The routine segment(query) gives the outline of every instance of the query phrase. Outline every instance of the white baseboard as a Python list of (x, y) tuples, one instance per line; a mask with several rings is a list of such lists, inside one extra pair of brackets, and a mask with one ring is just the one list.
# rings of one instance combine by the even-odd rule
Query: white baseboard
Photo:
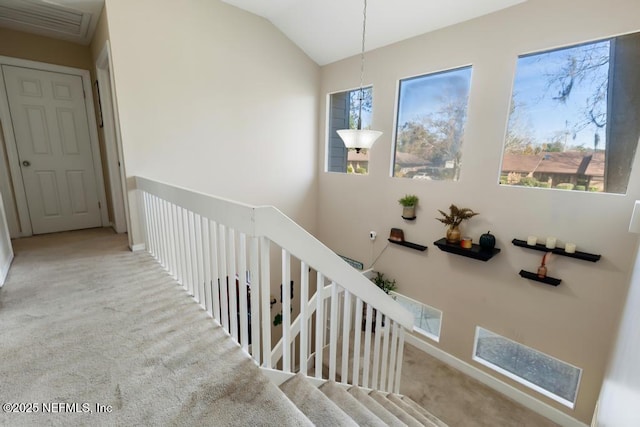
[(448, 365), (475, 379), (533, 411), (543, 416), (564, 427), (588, 427), (586, 424), (539, 400), (467, 363), (424, 341), (409, 334), (405, 334), (405, 342), (412, 345)]
[(4, 265), (0, 266), (0, 289), (4, 284), (7, 276), (12, 262), (14, 257), (12, 253), (5, 262)]
[(146, 247), (144, 243), (139, 243), (141, 244), (135, 244), (130, 246), (130, 250), (133, 252), (142, 251), (144, 251)]

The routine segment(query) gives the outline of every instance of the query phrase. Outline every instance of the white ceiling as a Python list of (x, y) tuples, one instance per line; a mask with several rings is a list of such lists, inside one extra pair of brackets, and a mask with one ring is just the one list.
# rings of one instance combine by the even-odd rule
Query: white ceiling
[[(222, 0), (227, 3), (268, 19), (321, 66), (359, 53), (361, 49), (362, 18), (363, 0)], [(368, 0), (367, 17), (366, 51), (377, 48), (512, 6), (527, 0)]]
[(104, 0), (0, 0), (0, 27), (4, 27), (69, 41), (85, 45), (89, 44), (92, 38), (104, 4)]
[[(268, 19), (321, 66), (360, 53), (361, 41), (363, 0), (221, 0), (227, 3)], [(515, 5), (527, 0), (368, 0), (366, 50), (371, 50)], [(0, 0), (0, 26), (66, 40), (86, 45), (90, 43), (105, 0)]]

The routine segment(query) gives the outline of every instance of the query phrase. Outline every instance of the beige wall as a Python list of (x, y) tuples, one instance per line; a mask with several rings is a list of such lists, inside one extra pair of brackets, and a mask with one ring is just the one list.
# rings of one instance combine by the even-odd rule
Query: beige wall
[(8, 29), (0, 28), (0, 55), (72, 67), (88, 70), (93, 69), (89, 47), (41, 36)]
[[(397, 280), (400, 292), (444, 311), (441, 341), (437, 346), (482, 370), (487, 370), (471, 360), (475, 327), (479, 325), (584, 369), (576, 408), (572, 411), (534, 392), (528, 393), (587, 423), (591, 418), (626, 295), (637, 237), (626, 232), (635, 199), (640, 198), (640, 174), (632, 176), (627, 196), (502, 187), (497, 184), (516, 59), (521, 54), (639, 30), (640, 3), (634, 0), (599, 1), (595, 0), (531, 0), (510, 9), (373, 51), (367, 55), (365, 84), (373, 84), (374, 102), (373, 127), (385, 133), (372, 149), (368, 177), (319, 172), (318, 237), (338, 252), (369, 264), (383, 249), (391, 226), (403, 228), (407, 240), (430, 246), (425, 254), (396, 246), (387, 248), (374, 268)], [(473, 64), (473, 72), (460, 182), (443, 182), (389, 178), (391, 168), (394, 115), (398, 79), (460, 66)], [(471, 208), (482, 214), (463, 225), (464, 233), (476, 239), (489, 229), (496, 235), (502, 253), (486, 263), (441, 252), (431, 243), (444, 236), (445, 228), (435, 220), (437, 209), (446, 209), (452, 203)], [(593, 263), (557, 256), (550, 262), (549, 275), (564, 280), (557, 288), (522, 279), (518, 274), (520, 269), (535, 270), (543, 254), (512, 246), (512, 238), (526, 239), (527, 235), (557, 236), (561, 242), (576, 242), (580, 250), (602, 254), (602, 261)], [(359, 62), (356, 57), (322, 67), (318, 168), (324, 171), (325, 148), (325, 94), (358, 86)], [(401, 208), (396, 201), (407, 192), (421, 197), (416, 222), (401, 220)], [(380, 237), (372, 244), (368, 238), (369, 229), (377, 231)], [(522, 388), (496, 373), (497, 377)]]
[(640, 352), (640, 312), (638, 308), (640, 304), (640, 252), (638, 250), (630, 289), (618, 335), (614, 353), (604, 383), (598, 406), (598, 427), (617, 427), (636, 426), (640, 425), (640, 411), (637, 407), (640, 397)]
[(102, 51), (106, 42), (109, 40), (109, 30), (107, 17), (106, 6), (103, 9), (98, 21), (95, 32), (93, 38), (89, 47), (91, 53), (92, 61), (92, 68), (95, 69), (95, 64), (96, 60)]
[[(142, 175), (248, 203), (275, 205), (313, 231), (315, 226), (317, 184), (316, 155), (319, 67), (267, 21), (215, 0), (197, 0), (174, 2), (107, 0), (106, 4), (125, 163), (128, 176)], [(132, 223), (135, 243), (141, 240)], [(135, 207), (132, 203), (132, 216), (135, 222)]]
[(108, 26), (105, 8), (104, 8), (99, 18), (93, 38), (89, 46), (89, 50), (91, 55), (91, 72), (94, 79), (93, 89), (94, 105), (96, 106), (95, 113), (98, 126), (98, 136), (100, 145), (101, 153), (102, 166), (104, 174), (105, 191), (107, 200), (107, 207), (109, 220), (113, 222), (114, 218), (111, 183), (109, 178), (109, 174), (104, 133), (104, 128), (99, 127), (100, 121), (100, 115), (98, 109), (99, 104), (98, 93), (96, 89), (95, 82), (97, 74), (96, 67), (96, 61), (105, 45), (106, 41), (109, 40)]

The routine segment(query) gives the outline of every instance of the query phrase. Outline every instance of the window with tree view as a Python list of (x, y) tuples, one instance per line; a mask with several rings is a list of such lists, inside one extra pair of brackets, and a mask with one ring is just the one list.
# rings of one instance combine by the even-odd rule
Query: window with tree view
[(502, 163), (500, 184), (580, 191), (626, 193), (627, 186), (640, 132), (639, 112), (640, 84), (640, 33), (637, 33), (550, 51), (521, 56), (518, 60)]
[[(369, 154), (367, 150), (362, 150), (358, 153), (353, 149), (347, 149), (336, 130), (347, 129), (356, 129), (360, 112), (359, 103), (360, 89), (331, 94), (329, 101), (330, 106), (328, 121), (327, 171), (355, 174), (367, 174), (369, 165)], [(372, 102), (372, 87), (367, 87), (362, 89), (362, 120), (361, 125), (362, 129), (369, 129), (371, 124)]]
[(462, 148), (471, 80), (471, 66), (407, 79), (400, 81), (396, 130), (395, 155), (393, 176), (417, 179), (434, 180), (458, 180), (462, 163)]

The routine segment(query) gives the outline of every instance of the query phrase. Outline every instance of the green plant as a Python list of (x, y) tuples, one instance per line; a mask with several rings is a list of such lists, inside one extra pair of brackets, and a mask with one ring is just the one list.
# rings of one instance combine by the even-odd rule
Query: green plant
[(575, 191), (585, 191), (586, 189), (587, 188), (583, 185), (576, 185), (574, 188)]
[(532, 177), (523, 177), (518, 184), (518, 185), (530, 187), (538, 187), (540, 183), (538, 180)]
[(538, 187), (543, 188), (551, 188), (551, 184), (548, 182), (540, 182), (538, 186)]
[(593, 192), (597, 192), (599, 191), (598, 187), (594, 186), (590, 186), (588, 191)]
[(371, 280), (382, 290), (388, 294), (393, 291), (397, 288), (396, 281), (394, 280), (384, 279), (384, 273), (376, 272), (376, 276)]
[(572, 190), (574, 188), (574, 184), (568, 183), (561, 183), (555, 186), (556, 189), (568, 190)]
[(354, 169), (352, 165), (350, 163), (347, 167), (347, 173), (352, 174), (354, 173)]
[(412, 195), (408, 194), (398, 200), (399, 204), (400, 204), (404, 207), (409, 207), (417, 205), (419, 199), (416, 195)]
[(356, 172), (358, 174), (367, 174), (367, 169), (363, 167), (357, 167)]
[(479, 214), (475, 212), (468, 208), (459, 208), (455, 205), (451, 204), (449, 208), (450, 212), (449, 215), (441, 210), (438, 210), (443, 217), (444, 218), (435, 218), (444, 224), (449, 226), (452, 228), (459, 226), (462, 221), (469, 219)]

